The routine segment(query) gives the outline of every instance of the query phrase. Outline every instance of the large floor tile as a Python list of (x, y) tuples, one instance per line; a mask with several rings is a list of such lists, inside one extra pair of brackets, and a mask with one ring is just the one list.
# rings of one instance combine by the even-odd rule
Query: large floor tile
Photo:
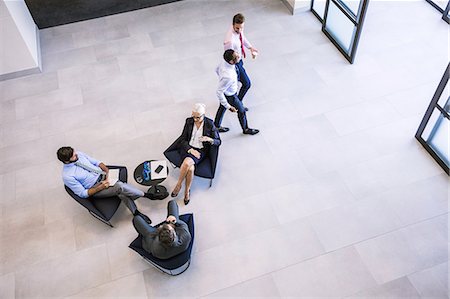
[(147, 294), (142, 273), (131, 275), (123, 278), (115, 280), (93, 288), (85, 290), (75, 295), (68, 297), (69, 298), (147, 298)]
[(71, 254), (32, 265), (26, 269), (16, 273), (16, 298), (43, 297), (63, 297), (78, 293), (83, 290), (103, 284), (111, 279), (108, 264), (108, 259), (106, 249), (103, 245), (86, 250), (79, 251)]
[(414, 273), (408, 276), (408, 278), (412, 283), (419, 293), (423, 298), (448, 298), (449, 291), (448, 287), (449, 283), (448, 276), (448, 262), (446, 262), (427, 269)]
[(447, 245), (447, 235), (448, 231), (447, 226), (447, 215), (445, 215), (404, 228), (360, 243), (355, 246), (362, 259), (378, 283), (384, 283), (442, 263), (448, 260)]
[(418, 292), (407, 278), (403, 277), (369, 289), (360, 292), (354, 295), (347, 297), (348, 298), (393, 298), (421, 298)]
[(375, 281), (361, 259), (356, 250), (352, 247), (348, 247), (301, 263), (296, 264), (271, 274), (282, 297), (343, 297), (376, 285)]

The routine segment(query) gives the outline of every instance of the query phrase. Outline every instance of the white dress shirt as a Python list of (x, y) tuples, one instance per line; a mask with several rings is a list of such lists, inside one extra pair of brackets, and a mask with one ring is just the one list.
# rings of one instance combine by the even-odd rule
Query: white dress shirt
[(203, 148), (203, 144), (200, 140), (200, 137), (204, 135), (203, 134), (204, 121), (203, 121), (198, 129), (196, 125), (194, 122), (193, 130), (191, 136), (191, 138), (189, 144), (192, 148), (193, 147), (200, 149)]
[[(236, 52), (240, 54), (241, 57), (243, 57), (242, 51), (241, 47), (240, 34), (236, 33), (234, 30), (233, 26), (231, 26), (227, 33), (225, 37), (224, 44), (224, 50), (232, 49)], [(243, 31), (241, 32), (242, 36), (242, 42), (245, 48), (251, 49), (252, 45), (251, 44), (246, 38)]]
[(228, 109), (232, 106), (226, 101), (225, 95), (231, 96), (237, 93), (238, 87), (237, 73), (236, 70), (235, 65), (229, 63), (223, 60), (216, 69), (216, 72), (219, 77), (219, 82), (218, 87), (216, 93), (221, 105)]

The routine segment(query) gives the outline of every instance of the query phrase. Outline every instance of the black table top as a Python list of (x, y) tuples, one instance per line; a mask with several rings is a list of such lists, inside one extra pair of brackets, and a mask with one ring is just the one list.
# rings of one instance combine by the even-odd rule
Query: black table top
[[(166, 178), (154, 179), (153, 181), (150, 176), (150, 170), (148, 173), (148, 180), (145, 180), (144, 175), (144, 171), (143, 173), (145, 163), (149, 163), (152, 161), (158, 161), (156, 160), (147, 160), (138, 165), (134, 171), (134, 178), (137, 183), (142, 185), (149, 186), (155, 186), (163, 182)], [(169, 173), (169, 169), (167, 165), (167, 174)]]

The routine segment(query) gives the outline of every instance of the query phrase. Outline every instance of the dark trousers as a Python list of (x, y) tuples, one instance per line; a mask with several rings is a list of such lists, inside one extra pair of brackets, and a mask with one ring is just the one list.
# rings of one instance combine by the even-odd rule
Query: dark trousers
[[(244, 131), (249, 128), (248, 127), (245, 108), (244, 107), (241, 100), (238, 98), (237, 94), (233, 94), (235, 95), (229, 96), (225, 95), (227, 102), (238, 110), (238, 118), (242, 129)], [(219, 128), (221, 125), (226, 109), (223, 105), (220, 104), (215, 117), (215, 121), (214, 122), (216, 127)]]
[(250, 79), (247, 74), (246, 71), (243, 66), (243, 60), (241, 59), (236, 65), (237, 69), (238, 81), (240, 81), (242, 85), (240, 89), (238, 94), (238, 98), (242, 101), (249, 88), (251, 87), (251, 83)]

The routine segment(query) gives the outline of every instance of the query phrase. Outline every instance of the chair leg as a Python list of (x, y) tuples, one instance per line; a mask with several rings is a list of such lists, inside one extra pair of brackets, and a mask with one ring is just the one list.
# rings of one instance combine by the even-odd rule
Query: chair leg
[(210, 183), (209, 187), (213, 186), (212, 185), (213, 179), (210, 179)]
[(107, 220), (103, 219), (94, 213), (90, 211), (89, 212), (90, 214), (97, 219), (104, 223), (113, 228), (114, 226), (109, 222), (111, 221), (105, 221)]

